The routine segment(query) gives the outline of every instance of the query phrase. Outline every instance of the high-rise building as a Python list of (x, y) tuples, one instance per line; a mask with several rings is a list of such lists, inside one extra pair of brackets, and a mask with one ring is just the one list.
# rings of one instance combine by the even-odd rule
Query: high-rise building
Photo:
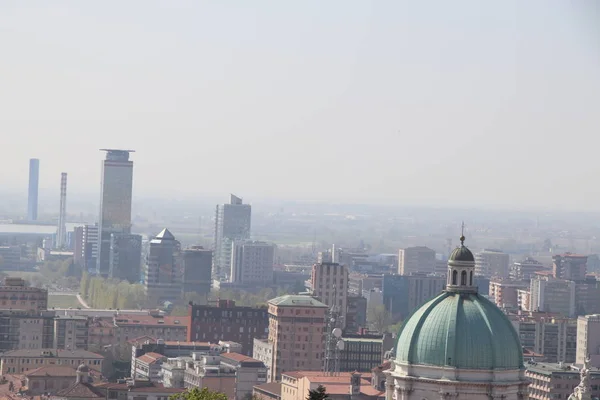
[(339, 328), (345, 329), (346, 325), (348, 298), (348, 294), (349, 274), (347, 266), (334, 263), (325, 262), (319, 263), (313, 265), (311, 281), (312, 281), (313, 295), (329, 307), (332, 312), (335, 313)]
[(74, 250), (74, 262), (79, 264), (86, 271), (90, 272), (96, 270), (97, 249), (98, 243), (98, 225), (85, 225), (83, 226), (79, 226), (74, 228), (74, 242), (73, 246)]
[(575, 281), (586, 281), (587, 265), (587, 256), (568, 253), (564, 254), (556, 255), (552, 256), (553, 262), (553, 276), (558, 279), (563, 279)]
[(446, 276), (420, 274), (408, 275), (396, 275), (386, 274), (383, 279), (383, 301), (385, 309), (392, 315), (394, 319), (403, 319), (407, 317), (422, 304), (434, 297), (442, 291), (446, 283)]
[(102, 161), (101, 193), (100, 202), (99, 229), (97, 250), (98, 254), (96, 273), (108, 277), (110, 265), (110, 249), (111, 233), (128, 234), (131, 230), (131, 216), (133, 169), (133, 162), (128, 159), (132, 150), (102, 149), (107, 152), (106, 159)]
[(122, 233), (112, 233), (110, 239), (109, 264), (109, 277), (116, 279), (129, 281), (131, 283), (138, 283), (141, 279), (141, 255), (142, 239), (141, 235)]
[(531, 280), (530, 293), (530, 310), (535, 311), (555, 313), (570, 317), (574, 317), (576, 313), (576, 283), (572, 281), (556, 279), (548, 276), (538, 276)]
[(269, 325), (268, 344), (272, 344), (273, 354), (271, 365), (267, 365), (269, 381), (279, 381), (283, 372), (296, 370), (313, 371), (319, 371), (323, 368), (325, 353), (326, 318), (329, 307), (310, 296), (296, 295), (285, 295), (268, 301)]
[(596, 368), (600, 368), (600, 315), (597, 314), (593, 315), (579, 316), (577, 322), (577, 335), (576, 358), (575, 362), (580, 365), (584, 363), (585, 359), (589, 357), (591, 366)]
[(231, 272), (229, 278), (229, 282), (245, 285), (271, 285), (273, 281), (273, 269), (275, 245), (263, 242), (245, 240), (247, 241), (234, 241), (232, 246), (231, 255)]
[(410, 275), (416, 273), (432, 274), (436, 268), (436, 255), (435, 251), (424, 246), (417, 246), (415, 247), (411, 247), (399, 250), (398, 265), (398, 271), (399, 275)]
[(519, 303), (519, 290), (529, 289), (529, 284), (522, 281), (514, 281), (499, 279), (491, 279), (489, 286), (489, 294), (490, 300), (494, 302), (499, 308), (514, 309), (518, 309)]
[(60, 206), (58, 223), (57, 230), (57, 248), (62, 249), (67, 246), (66, 223), (66, 206), (67, 184), (67, 173), (61, 173), (60, 200)]
[(478, 276), (504, 278), (508, 278), (509, 274), (509, 255), (500, 250), (492, 249), (484, 249), (480, 252), (475, 254), (475, 274)]
[(37, 220), (38, 212), (38, 199), (39, 177), (39, 159), (30, 159), (29, 168), (29, 179), (28, 202), (28, 220), (33, 221)]
[(144, 268), (143, 281), (147, 297), (151, 303), (158, 304), (167, 301), (175, 301), (181, 298), (183, 289), (182, 280), (182, 272), (180, 254), (180, 244), (166, 227), (155, 237), (150, 242), (149, 250), (146, 263)]
[(214, 279), (219, 279), (224, 277), (230, 273), (231, 259), (231, 253), (233, 242), (237, 240), (246, 240), (250, 238), (251, 224), (251, 206), (248, 204), (243, 204), (242, 199), (232, 194), (230, 200), (230, 204), (217, 205), (216, 210), (215, 224), (213, 266), (212, 271)]
[(200, 246), (193, 246), (182, 251), (183, 267), (183, 288), (184, 293), (194, 292), (203, 295), (208, 295), (211, 289), (212, 263), (213, 252)]
[(536, 272), (540, 271), (544, 271), (549, 269), (538, 261), (530, 257), (526, 257), (524, 260), (515, 262), (513, 264), (510, 271), (510, 279), (515, 280), (529, 280), (534, 277)]

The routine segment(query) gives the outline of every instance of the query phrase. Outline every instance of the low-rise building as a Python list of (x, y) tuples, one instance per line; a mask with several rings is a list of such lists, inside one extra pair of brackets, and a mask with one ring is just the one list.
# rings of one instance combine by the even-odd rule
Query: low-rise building
[(362, 377), (361, 373), (350, 373), (346, 372), (333, 375), (324, 373), (319, 371), (293, 371), (283, 373), (281, 383), (282, 387), (281, 394), (281, 400), (304, 400), (308, 398), (309, 391), (315, 389), (320, 385), (325, 386), (329, 398), (333, 400), (383, 400), (385, 397), (385, 393), (371, 386), (370, 379)]
[(172, 396), (182, 393), (186, 390), (181, 388), (166, 387), (162, 384), (141, 379), (131, 379), (123, 383), (105, 383), (94, 386), (102, 393), (102, 398), (106, 400), (167, 400)]
[(498, 307), (511, 310), (517, 310), (519, 306), (519, 290), (525, 290), (529, 288), (529, 284), (527, 282), (517, 281), (513, 281), (506, 279), (494, 279), (490, 281), (489, 288), (489, 294), (490, 300), (494, 302)]
[(54, 319), (54, 330), (53, 347), (59, 349), (68, 349), (72, 350), (79, 349), (88, 350), (88, 345), (89, 325), (88, 318), (81, 316), (73, 316), (57, 315)]
[(272, 382), (259, 385), (255, 385), (253, 389), (253, 396), (259, 400), (281, 400), (281, 394), (282, 384), (279, 382)]
[(341, 337), (344, 343), (344, 348), (340, 351), (339, 358), (339, 370), (342, 372), (371, 372), (373, 368), (379, 366), (383, 361), (385, 352), (391, 350), (396, 340), (390, 334), (378, 335), (352, 335), (346, 334)]
[(5, 277), (3, 285), (0, 285), (0, 308), (5, 309), (31, 311), (43, 311), (47, 310), (48, 304), (48, 291), (45, 289), (35, 287), (27, 286), (25, 281), (21, 278), (11, 277)]
[(135, 363), (131, 364), (136, 366), (132, 376), (135, 379), (146, 379), (155, 382), (159, 382), (161, 378), (161, 371), (163, 362), (166, 362), (167, 358), (163, 355), (156, 353), (150, 352), (136, 358)]
[(166, 341), (186, 341), (188, 333), (187, 317), (169, 316), (162, 315), (158, 312), (153, 312), (148, 315), (132, 315), (120, 314), (113, 317), (113, 323), (115, 327), (115, 337), (117, 343), (125, 343), (134, 338), (142, 336), (150, 336), (160, 338)]
[(49, 366), (54, 365), (76, 367), (83, 364), (96, 371), (101, 371), (104, 356), (84, 350), (64, 350), (48, 349), (24, 350), (15, 350), (6, 352), (1, 355), (0, 371), (2, 375), (9, 373), (12, 374), (22, 374), (28, 371), (45, 366)]
[(59, 391), (67, 388), (72, 385), (76, 377), (76, 369), (70, 366), (66, 366), (48, 365), (28, 371), (23, 374), (23, 379), (27, 388), (27, 395), (32, 396), (36, 396), (44, 394), (48, 394), (53, 395)]
[[(530, 382), (528, 389), (529, 399), (536, 400), (569, 399), (575, 388), (580, 382), (581, 378), (579, 369), (573, 366), (561, 363), (551, 363), (529, 362), (525, 364), (526, 370), (525, 374)], [(589, 371), (591, 384), (591, 388), (590, 398), (598, 398), (600, 395), (600, 386), (596, 383), (600, 378), (600, 371), (595, 370)]]

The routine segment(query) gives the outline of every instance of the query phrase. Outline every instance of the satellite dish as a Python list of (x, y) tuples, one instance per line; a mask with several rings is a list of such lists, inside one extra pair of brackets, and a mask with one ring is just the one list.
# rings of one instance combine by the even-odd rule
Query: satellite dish
[(342, 330), (339, 328), (334, 328), (332, 332), (333, 336), (337, 338), (340, 338), (342, 335)]
[(343, 351), (345, 347), (345, 342), (343, 340), (339, 340), (336, 345), (337, 349), (341, 351)]

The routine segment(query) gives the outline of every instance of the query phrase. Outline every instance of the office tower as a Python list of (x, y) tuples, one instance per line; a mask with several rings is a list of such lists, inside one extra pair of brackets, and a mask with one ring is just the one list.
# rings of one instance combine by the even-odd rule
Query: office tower
[(282, 372), (298, 370), (309, 371), (319, 371), (323, 368), (325, 349), (324, 335), (326, 335), (326, 317), (329, 307), (310, 296), (296, 295), (285, 295), (268, 301), (269, 325), (267, 343), (272, 345), (273, 350), (271, 364), (267, 365), (268, 371), (268, 381), (280, 381)]
[(67, 173), (61, 173), (60, 199), (60, 207), (58, 223), (57, 232), (57, 248), (61, 249), (65, 248), (67, 244), (66, 239), (66, 206), (67, 184)]
[(556, 313), (570, 317), (574, 317), (576, 313), (576, 283), (572, 281), (561, 280), (546, 276), (540, 276), (532, 279), (530, 286), (530, 310), (535, 311)]
[(212, 262), (213, 252), (200, 246), (193, 246), (182, 251), (183, 267), (183, 279), (184, 293), (194, 292), (204, 296), (210, 294), (212, 270)]
[(29, 168), (29, 179), (28, 202), (28, 220), (33, 221), (37, 220), (38, 212), (38, 199), (39, 177), (39, 159), (30, 159)]
[(143, 282), (148, 300), (154, 305), (168, 301), (175, 301), (180, 299), (182, 294), (182, 272), (180, 256), (180, 244), (166, 227), (155, 237), (150, 242), (149, 250), (146, 264), (144, 268), (143, 278)]
[(131, 283), (139, 283), (141, 279), (141, 255), (142, 239), (141, 235), (122, 233), (112, 233), (110, 240), (109, 263), (109, 277), (116, 279), (129, 281)]
[(257, 241), (234, 241), (232, 246), (230, 282), (245, 285), (261, 285), (259, 286), (271, 285), (273, 281), (273, 275), (274, 253), (275, 245)]
[(313, 295), (329, 307), (331, 312), (336, 319), (336, 327), (345, 329), (346, 323), (348, 296), (348, 289), (349, 279), (347, 266), (334, 263), (318, 263), (313, 265), (311, 280), (313, 291)]
[(591, 366), (596, 368), (600, 368), (600, 315), (594, 315), (578, 316), (577, 325), (577, 333), (576, 358), (575, 363), (581, 365), (587, 357), (589, 357)]
[(509, 255), (500, 250), (492, 249), (485, 249), (480, 252), (475, 254), (475, 275), (489, 278), (493, 277), (504, 278), (508, 278), (509, 274)]
[(557, 255), (553, 255), (553, 276), (558, 279), (563, 279), (575, 281), (586, 281), (587, 265), (587, 256), (568, 253)]
[(398, 271), (399, 275), (410, 275), (414, 273), (423, 273), (427, 274), (434, 273), (436, 266), (436, 256), (435, 251), (424, 246), (418, 246), (414, 247), (399, 250)]
[(212, 271), (214, 280), (224, 277), (230, 273), (232, 243), (236, 240), (246, 240), (250, 238), (251, 222), (251, 206), (248, 204), (243, 204), (242, 199), (232, 194), (230, 200), (230, 204), (217, 205), (216, 210), (214, 244), (213, 267)]
[(106, 159), (102, 161), (101, 191), (100, 204), (99, 227), (97, 253), (98, 251), (96, 273), (103, 276), (108, 276), (110, 265), (110, 246), (111, 234), (129, 234), (131, 229), (131, 215), (133, 168), (133, 162), (128, 159), (132, 150), (101, 149), (106, 152)]

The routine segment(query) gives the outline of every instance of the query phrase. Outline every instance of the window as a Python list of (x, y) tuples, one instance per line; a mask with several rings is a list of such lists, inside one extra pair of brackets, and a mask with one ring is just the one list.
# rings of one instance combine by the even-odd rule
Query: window
[(452, 285), (456, 285), (457, 283), (457, 272), (455, 269), (452, 273)]
[(473, 286), (473, 273), (471, 270), (470, 275), (470, 286)]
[(462, 271), (461, 274), (461, 284), (462, 286), (466, 286), (467, 284), (467, 273), (466, 271)]

